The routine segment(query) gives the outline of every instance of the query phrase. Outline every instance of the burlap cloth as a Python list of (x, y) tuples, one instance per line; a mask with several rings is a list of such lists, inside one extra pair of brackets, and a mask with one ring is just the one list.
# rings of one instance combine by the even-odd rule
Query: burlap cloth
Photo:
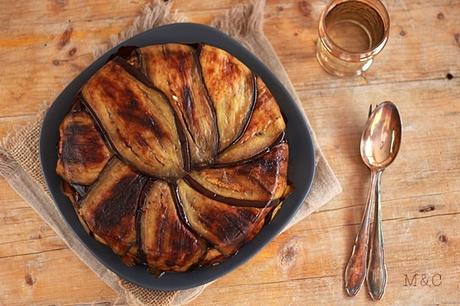
[[(187, 290), (171, 292), (144, 289), (123, 280), (110, 271), (97, 260), (80, 241), (65, 222), (55, 206), (46, 187), (40, 166), (39, 157), (39, 135), (44, 111), (35, 120), (24, 127), (13, 132), (0, 143), (0, 173), (10, 185), (54, 230), (83, 262), (87, 265), (106, 283), (118, 293), (120, 297), (117, 303), (128, 303), (132, 305), (179, 305), (189, 302), (203, 291), (206, 285)], [(273, 48), (263, 33), (263, 12), (265, 4), (265, 0), (258, 0), (237, 6), (212, 21), (211, 25), (233, 37), (255, 53), (275, 74), (290, 92), (297, 102), (301, 103), (286, 73)], [(326, 203), (342, 190), (338, 181), (323, 155), (314, 135), (317, 169), (312, 189), (307, 199), (288, 227), (298, 222)], [(106, 45), (94, 49), (95, 59), (104, 52), (124, 40), (144, 31), (163, 24), (184, 21), (185, 17), (171, 11), (171, 2), (156, 1), (146, 7), (141, 15), (135, 19), (132, 26), (125, 31), (110, 39)]]

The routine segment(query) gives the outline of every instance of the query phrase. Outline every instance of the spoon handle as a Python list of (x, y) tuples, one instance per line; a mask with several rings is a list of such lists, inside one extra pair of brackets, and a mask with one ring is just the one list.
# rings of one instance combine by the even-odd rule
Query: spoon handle
[(372, 207), (373, 193), (375, 189), (377, 179), (377, 175), (375, 172), (371, 172), (371, 185), (368, 193), (366, 206), (361, 224), (360, 229), (356, 237), (351, 255), (346, 268), (344, 277), (345, 279), (345, 290), (349, 296), (353, 296), (357, 294), (363, 283), (366, 275), (366, 271), (368, 250), (369, 237), (370, 219)]
[(374, 229), (371, 239), (371, 245), (369, 255), (369, 260), (367, 276), (367, 285), (369, 294), (373, 300), (380, 300), (383, 296), (387, 280), (387, 273), (384, 258), (384, 246), (382, 225), (381, 218), (381, 200), (380, 189), (382, 172), (381, 171), (376, 174), (377, 179), (375, 187), (375, 196)]

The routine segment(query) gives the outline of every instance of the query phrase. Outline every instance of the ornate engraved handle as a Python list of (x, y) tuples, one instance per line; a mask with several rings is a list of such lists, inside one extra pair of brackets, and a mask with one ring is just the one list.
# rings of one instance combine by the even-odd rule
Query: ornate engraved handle
[(369, 294), (373, 300), (380, 300), (383, 296), (387, 280), (387, 273), (384, 261), (384, 246), (382, 225), (381, 218), (381, 200), (380, 193), (381, 177), (382, 171), (376, 173), (377, 179), (375, 186), (375, 195), (374, 230), (371, 239), (371, 246), (369, 254), (369, 262), (367, 276), (367, 285)]
[(358, 293), (364, 281), (366, 274), (367, 261), (369, 237), (370, 219), (372, 207), (373, 193), (375, 189), (378, 174), (372, 171), (371, 184), (367, 198), (367, 203), (359, 231), (354, 243), (353, 249), (345, 271), (345, 289), (348, 295), (353, 296)]

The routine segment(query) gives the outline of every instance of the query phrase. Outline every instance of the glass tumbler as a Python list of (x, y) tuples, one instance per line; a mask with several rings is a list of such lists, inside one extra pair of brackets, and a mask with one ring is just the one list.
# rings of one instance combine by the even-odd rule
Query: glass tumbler
[(334, 0), (322, 11), (319, 21), (319, 38), (317, 42), (317, 48), (316, 55), (319, 62), (324, 69), (331, 74), (338, 76), (349, 76), (360, 75), (370, 67), (373, 62), (375, 56), (382, 51), (389, 37), (389, 28), (390, 22), (388, 13), (386, 8), (382, 2), (378, 0)]

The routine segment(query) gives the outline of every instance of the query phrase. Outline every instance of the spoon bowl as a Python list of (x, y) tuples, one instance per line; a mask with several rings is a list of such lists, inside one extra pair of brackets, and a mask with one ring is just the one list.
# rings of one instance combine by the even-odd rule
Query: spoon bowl
[(393, 162), (399, 151), (402, 133), (402, 124), (398, 109), (392, 102), (387, 101), (378, 105), (369, 118), (362, 133), (360, 146), (361, 156), (364, 163), (372, 170), (383, 170)]

